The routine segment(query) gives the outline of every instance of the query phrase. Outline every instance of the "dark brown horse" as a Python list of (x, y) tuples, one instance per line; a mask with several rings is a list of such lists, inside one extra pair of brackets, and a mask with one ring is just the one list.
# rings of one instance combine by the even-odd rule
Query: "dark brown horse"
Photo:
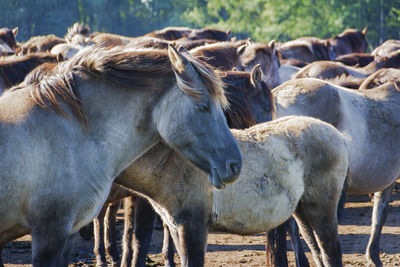
[(145, 35), (145, 36), (163, 39), (168, 40), (176, 40), (188, 35), (188, 34), (192, 32), (192, 30), (191, 28), (183, 27), (166, 27), (166, 28), (159, 30), (151, 32)]
[(351, 66), (364, 67), (373, 61), (375, 57), (373, 55), (366, 53), (351, 53), (349, 54), (341, 55), (337, 57), (336, 57), (335, 61), (340, 62), (348, 66)]
[(230, 30), (226, 31), (216, 29), (204, 28), (202, 29), (193, 29), (187, 36), (187, 38), (192, 40), (207, 39), (219, 41), (230, 41), (231, 39), (231, 35)]
[(367, 29), (366, 27), (361, 31), (354, 29), (347, 29), (341, 33), (327, 40), (334, 50), (336, 54), (336, 56), (353, 53), (365, 53), (368, 45), (366, 38)]
[(258, 42), (249, 42), (242, 46), (245, 49), (239, 49), (239, 51), (244, 51), (240, 53), (240, 58), (245, 71), (250, 71), (255, 65), (260, 64), (262, 72), (263, 75), (262, 80), (266, 83), (270, 90), (281, 84), (280, 83), (279, 69), (280, 67), (280, 55), (276, 48), (274, 39), (268, 43)]
[(239, 49), (243, 44), (242, 40), (237, 42), (220, 42), (208, 45), (198, 47), (191, 50), (190, 49), (190, 53), (197, 57), (201, 57), (203, 61), (207, 62), (210, 65), (219, 70), (224, 71), (229, 71), (233, 69), (231, 68), (236, 68), (240, 70), (244, 70), (244, 67), (242, 65), (240, 56), (241, 54)]
[(295, 40), (289, 41), (278, 45), (278, 49), (282, 55), (282, 59), (297, 59), (308, 63), (319, 60), (333, 60), (336, 56), (333, 49), (330, 44), (327, 40), (323, 40), (315, 37), (302, 37)]
[(0, 58), (0, 94), (2, 94), (4, 90), (23, 81), (28, 73), (40, 65), (47, 62), (56, 62), (56, 56), (49, 53), (33, 53), (33, 54), (22, 56), (18, 56), (6, 57)]

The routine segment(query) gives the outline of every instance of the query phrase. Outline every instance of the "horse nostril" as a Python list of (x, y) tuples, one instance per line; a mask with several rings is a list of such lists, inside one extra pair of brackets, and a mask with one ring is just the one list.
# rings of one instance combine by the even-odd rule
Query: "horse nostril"
[(240, 172), (240, 168), (239, 164), (235, 163), (231, 163), (230, 166), (233, 174), (235, 174), (235, 175), (239, 173)]

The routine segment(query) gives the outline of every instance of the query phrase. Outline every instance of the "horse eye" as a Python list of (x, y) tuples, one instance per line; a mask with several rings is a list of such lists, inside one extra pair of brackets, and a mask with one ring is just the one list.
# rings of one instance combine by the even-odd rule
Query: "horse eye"
[(209, 112), (209, 105), (206, 101), (205, 103), (197, 103), (196, 106), (197, 110), (202, 113), (207, 112)]

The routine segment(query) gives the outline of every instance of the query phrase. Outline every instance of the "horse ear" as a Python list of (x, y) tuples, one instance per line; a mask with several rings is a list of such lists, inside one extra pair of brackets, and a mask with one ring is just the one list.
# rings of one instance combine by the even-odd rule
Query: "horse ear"
[(173, 68), (177, 73), (182, 74), (185, 72), (185, 66), (189, 64), (190, 64), (186, 58), (173, 46), (172, 45), (168, 45), (168, 54), (171, 64)]
[(246, 41), (246, 46), (250, 46), (252, 43), (251, 38), (248, 38)]
[(362, 29), (362, 34), (365, 36), (367, 32), (368, 28), (369, 27), (364, 27), (363, 31)]
[(244, 44), (240, 46), (237, 48), (237, 54), (240, 56), (243, 54), (247, 46), (247, 44)]
[(271, 49), (275, 49), (275, 40), (271, 40), (268, 44), (268, 47)]
[(238, 71), (238, 68), (237, 67), (233, 67), (232, 70), (233, 71)]
[[(172, 67), (176, 75), (181, 77), (179, 78), (181, 78), (185, 77), (186, 81), (188, 79), (193, 81), (196, 80), (197, 73), (190, 61), (183, 55), (186, 53), (180, 53), (174, 46), (170, 45), (168, 45), (168, 54), (171, 64)], [(189, 57), (191, 55), (187, 52)]]
[(252, 69), (251, 74), (251, 82), (253, 86), (255, 86), (261, 81), (261, 77), (262, 73), (261, 72), (261, 68), (260, 64), (258, 64)]
[(18, 32), (18, 27), (15, 27), (12, 31), (12, 32), (15, 38), (17, 36)]

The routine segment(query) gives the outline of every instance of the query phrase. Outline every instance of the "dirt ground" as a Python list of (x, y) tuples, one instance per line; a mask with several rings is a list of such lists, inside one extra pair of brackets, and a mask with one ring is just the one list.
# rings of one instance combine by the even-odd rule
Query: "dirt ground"
[[(220, 233), (213, 233), (209, 235), (207, 252), (205, 261), (205, 265), (213, 267), (226, 266), (265, 266), (265, 254), (264, 247), (265, 236), (262, 234), (250, 236), (242, 236)], [(339, 226), (340, 239), (342, 244), (344, 266), (365, 266), (364, 252), (369, 238), (372, 204), (368, 196), (350, 196), (346, 205), (344, 223)], [(394, 192), (389, 214), (385, 226), (384, 226), (380, 244), (381, 250), (381, 256), (384, 266), (400, 266), (400, 191)], [(3, 259), (6, 266), (31, 266), (30, 261), (30, 236), (25, 236), (7, 245), (3, 252)], [(79, 238), (73, 252), (70, 266), (94, 266), (93, 241), (85, 241)], [(155, 230), (149, 258), (148, 266), (162, 266), (163, 262), (161, 256), (161, 246), (162, 230)], [(293, 251), (289, 251), (288, 258), (289, 262), (289, 266), (295, 266)], [(310, 253), (304, 242), (305, 251), (311, 266), (315, 266)], [(175, 262), (179, 264), (179, 258), (175, 253)], [(120, 221), (119, 228), (122, 233), (122, 221)], [(287, 247), (290, 248), (290, 242)]]

